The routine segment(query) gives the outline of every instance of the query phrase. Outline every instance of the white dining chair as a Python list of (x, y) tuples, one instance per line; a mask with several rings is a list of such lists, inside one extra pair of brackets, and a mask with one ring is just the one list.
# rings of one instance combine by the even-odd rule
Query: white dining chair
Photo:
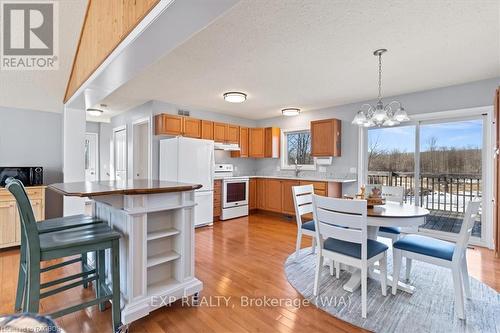
[(437, 239), (419, 235), (407, 235), (401, 238), (393, 244), (394, 248), (394, 268), (393, 277), (392, 294), (396, 294), (402, 258), (404, 257), (425, 262), (443, 267), (450, 268), (452, 272), (455, 297), (455, 307), (458, 318), (465, 319), (464, 298), (464, 289), (467, 299), (471, 296), (468, 271), (467, 267), (466, 254), (467, 245), (474, 225), (475, 219), (478, 213), (481, 201), (476, 199), (468, 203), (461, 229), (455, 244)]
[(318, 247), (313, 294), (317, 297), (320, 281), (320, 270), (322, 266), (323, 257), (360, 269), (361, 273), (362, 318), (366, 318), (367, 310), (367, 286), (368, 268), (379, 261), (382, 293), (385, 297), (387, 293), (387, 246), (380, 242), (367, 238), (367, 204), (365, 200), (349, 200), (332, 198), (313, 195), (313, 211)]
[(292, 194), (294, 203), (296, 220), (297, 224), (297, 234), (296, 245), (295, 260), (297, 260), (301, 245), (302, 235), (306, 235), (312, 237), (312, 246), (311, 253), (315, 253), (315, 226), (313, 220), (306, 221), (302, 221), (303, 215), (312, 213), (312, 196), (314, 192), (313, 184), (309, 185), (295, 186), (292, 187)]
[[(399, 204), (403, 204), (404, 198), (404, 187), (400, 186), (386, 186), (381, 186), (382, 190), (382, 196), (387, 200), (385, 201), (398, 202)], [(391, 239), (392, 244), (396, 241), (401, 237), (401, 228), (399, 227), (385, 226), (380, 227), (377, 235), (381, 237)], [(411, 266), (412, 264), (411, 259), (407, 258), (406, 261), (406, 273), (405, 277), (406, 281), (409, 281), (411, 270)]]

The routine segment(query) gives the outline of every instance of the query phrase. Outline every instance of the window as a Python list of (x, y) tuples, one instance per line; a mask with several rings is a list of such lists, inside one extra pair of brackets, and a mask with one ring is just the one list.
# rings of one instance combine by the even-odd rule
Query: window
[(293, 130), (282, 130), (281, 169), (295, 169), (296, 164), (303, 170), (315, 170), (315, 163), (314, 159), (311, 155), (311, 137), (309, 129), (297, 129)]

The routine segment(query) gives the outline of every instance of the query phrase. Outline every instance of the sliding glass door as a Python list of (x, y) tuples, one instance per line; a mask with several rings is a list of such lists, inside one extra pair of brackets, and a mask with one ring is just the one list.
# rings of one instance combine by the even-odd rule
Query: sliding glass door
[[(419, 184), (419, 197), (420, 205), (429, 209), (431, 213), (426, 222), (421, 228), (428, 232), (447, 233), (459, 233), (467, 203), (475, 197), (482, 198), (483, 142), (483, 118), (476, 119), (458, 120), (420, 123)], [(481, 238), (481, 213), (478, 217), (472, 232), (472, 236)]]
[[(485, 152), (484, 148), (487, 136), (487, 116), (478, 114), (477, 116), (458, 118), (445, 118), (430, 120), (419, 120), (404, 126), (385, 128), (371, 128), (367, 130), (366, 163), (367, 171), (366, 180), (368, 184), (378, 184), (404, 187), (405, 203), (420, 205), (430, 210), (430, 214), (426, 219), (426, 223), (419, 227), (419, 233), (430, 234), (446, 239), (453, 239), (460, 230), (467, 203), (475, 197), (484, 199), (485, 159)], [(476, 243), (486, 243), (484, 220), (482, 211), (477, 218), (472, 233)]]

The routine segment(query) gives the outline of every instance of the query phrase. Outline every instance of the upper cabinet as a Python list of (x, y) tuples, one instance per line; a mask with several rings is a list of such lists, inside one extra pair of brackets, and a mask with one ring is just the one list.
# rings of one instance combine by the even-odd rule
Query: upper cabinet
[(187, 137), (196, 138), (201, 138), (201, 126), (202, 128), (201, 120), (192, 118), (184, 117), (183, 120), (183, 135)]
[(249, 157), (258, 158), (280, 158), (280, 129), (275, 127), (269, 127), (267, 128), (249, 128)]
[(228, 125), (224, 123), (214, 122), (213, 125), (213, 139), (215, 142), (219, 142), (221, 143), (226, 142), (227, 131)]
[(213, 140), (214, 136), (213, 127), (213, 121), (201, 120), (201, 138), (204, 139), (209, 140)]
[(226, 141), (227, 143), (234, 144), (239, 144), (240, 136), (240, 127), (236, 125), (233, 125), (229, 124), (228, 126), (227, 124)]
[(341, 120), (337, 119), (326, 119), (324, 120), (312, 121), (310, 125), (312, 141), (311, 147), (313, 156), (321, 157), (330, 156), (337, 157), (341, 156)]
[(249, 157), (249, 128), (245, 127), (240, 127), (239, 130), (239, 141), (240, 151), (232, 151), (231, 153), (231, 157), (239, 157), (244, 158)]
[(185, 117), (175, 115), (165, 114), (155, 115), (155, 135), (183, 135), (183, 118)]

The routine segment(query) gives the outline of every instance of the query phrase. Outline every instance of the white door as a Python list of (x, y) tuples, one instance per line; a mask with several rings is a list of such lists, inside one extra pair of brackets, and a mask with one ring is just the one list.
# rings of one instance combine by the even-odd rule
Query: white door
[(115, 130), (113, 135), (114, 149), (114, 176), (115, 180), (127, 180), (127, 136), (125, 127), (120, 129)]
[(149, 144), (149, 120), (139, 123), (133, 125), (133, 179), (147, 179), (152, 177), (149, 173), (149, 153), (150, 149)]
[(98, 181), (98, 150), (97, 146), (98, 142), (98, 133), (86, 133), (85, 140), (85, 160), (84, 158), (85, 166), (85, 181)]

